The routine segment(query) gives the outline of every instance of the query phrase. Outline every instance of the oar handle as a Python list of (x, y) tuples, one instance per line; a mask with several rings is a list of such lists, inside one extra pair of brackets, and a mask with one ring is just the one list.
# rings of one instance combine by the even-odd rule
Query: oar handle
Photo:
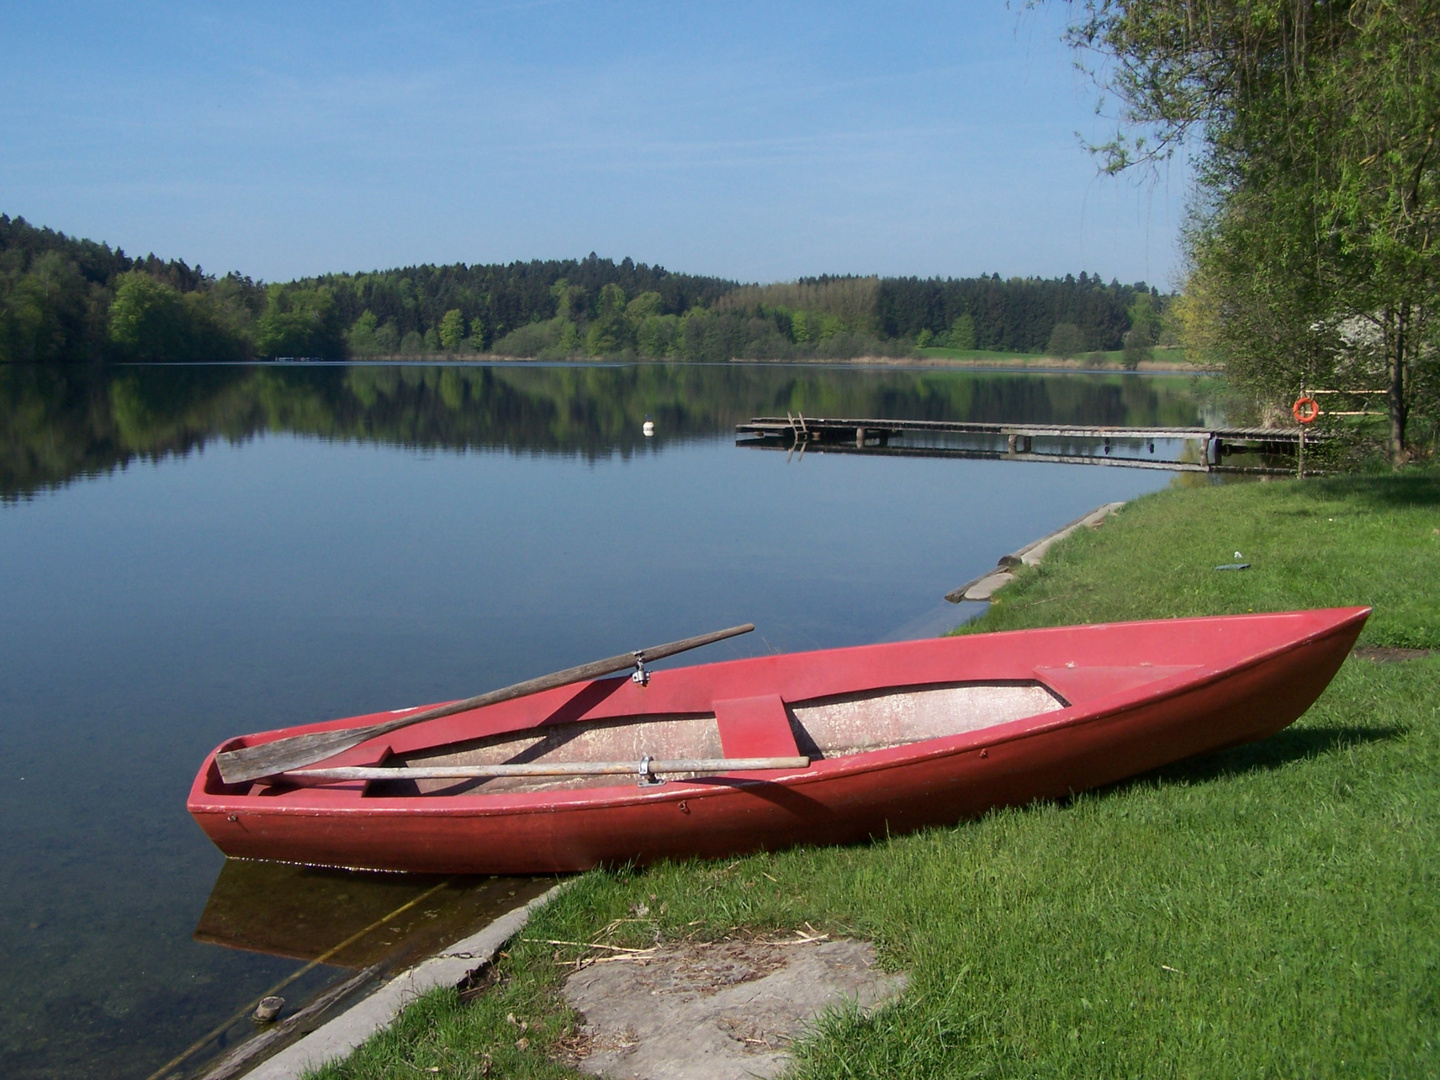
[(441, 705), (376, 725), (376, 732), (370, 738), (413, 724), (443, 717), (534, 694), (568, 684), (600, 677), (635, 666), (638, 661), (647, 662), (660, 659), (752, 631), (753, 623), (737, 626), (578, 666), (475, 696), (464, 700)]
[(631, 654), (631, 663), (638, 658), (647, 662), (663, 658), (753, 631), (755, 627), (752, 623), (744, 624), (645, 649), (637, 650)]
[(754, 630), (749, 623), (585, 664), (444, 705), (435, 706), (381, 723), (354, 728), (327, 730), (285, 737), (215, 755), (222, 781), (229, 784), (246, 782), (308, 766), (371, 739), (419, 723), (475, 709), (577, 682), (598, 678), (648, 661), (660, 659)]

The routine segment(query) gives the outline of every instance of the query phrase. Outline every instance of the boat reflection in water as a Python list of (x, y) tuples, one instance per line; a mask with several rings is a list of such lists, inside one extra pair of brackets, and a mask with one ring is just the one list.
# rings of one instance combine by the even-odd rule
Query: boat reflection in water
[(165, 1075), (181, 1064), (202, 1068), (203, 1080), (231, 1080), (321, 1024), (378, 985), (385, 977), (469, 935), (550, 888), (553, 878), (527, 877), (416, 875), (324, 869), (281, 863), (228, 859), (216, 881), (193, 937), (200, 942), (304, 962), (301, 966), (266, 991), (262, 998), (282, 993), (291, 999), (277, 1022), (258, 1030), (249, 1018), (259, 997), (189, 1046), (154, 1075)]
[(222, 867), (193, 937), (204, 943), (350, 969), (403, 966), (468, 935), (508, 911), (541, 894), (554, 883), (552, 878), (420, 875), (337, 870), (230, 858)]

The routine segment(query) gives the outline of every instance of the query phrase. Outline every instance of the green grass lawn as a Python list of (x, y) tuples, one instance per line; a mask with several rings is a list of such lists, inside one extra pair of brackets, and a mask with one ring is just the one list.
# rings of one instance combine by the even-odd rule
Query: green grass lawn
[[(847, 848), (809, 848), (732, 860), (588, 874), (534, 920), (524, 937), (636, 944), (802, 926), (876, 940), (884, 963), (911, 970), (911, 984), (899, 1002), (868, 1017), (838, 1011), (796, 1049), (795, 1077), (1425, 1077), (1440, 1071), (1440, 655), (1389, 664), (1351, 657), (1317, 705), (1293, 727), (1262, 743), (1198, 759), (1067, 801), (996, 811), (977, 821)], [(1440, 646), (1440, 473), (1431, 472), (1173, 489), (1135, 501), (1097, 530), (1083, 531), (1052, 550), (1044, 567), (1025, 571), (970, 632), (1077, 622), (1367, 603), (1376, 608), (1361, 643), (1422, 649)], [(566, 962), (582, 951), (519, 940), (501, 962), (502, 982), (469, 1006), (447, 991), (430, 995), (325, 1078), (433, 1075), (543, 1077), (573, 1075), (548, 1057), (573, 1021), (557, 998)], [(1219, 573), (1238, 549), (1252, 570)]]

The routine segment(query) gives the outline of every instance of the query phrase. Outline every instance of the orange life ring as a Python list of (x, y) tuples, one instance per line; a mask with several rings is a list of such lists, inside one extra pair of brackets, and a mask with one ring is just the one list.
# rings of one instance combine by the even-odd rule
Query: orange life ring
[(1303, 396), (1297, 399), (1292, 408), (1292, 412), (1296, 421), (1302, 424), (1309, 424), (1316, 420), (1320, 414), (1320, 405), (1313, 397)]

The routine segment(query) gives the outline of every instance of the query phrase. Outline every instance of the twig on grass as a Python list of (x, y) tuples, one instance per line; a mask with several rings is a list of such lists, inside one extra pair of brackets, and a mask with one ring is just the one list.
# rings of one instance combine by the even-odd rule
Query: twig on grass
[(587, 948), (607, 949), (620, 952), (641, 954), (653, 952), (658, 946), (654, 946), (647, 948), (636, 948), (613, 945), (597, 942), (586, 943), (582, 942), (556, 939), (532, 939), (526, 938), (525, 941), (539, 943)]
[(821, 942), (829, 939), (829, 933), (817, 934), (807, 935), (797, 930), (797, 938), (793, 940), (767, 941), (757, 941), (753, 944), (769, 946), (790, 946)]
[(606, 963), (625, 962), (645, 963), (650, 961), (653, 957), (634, 955), (623, 954), (619, 955), (595, 957), (578, 957), (573, 960), (555, 960), (556, 965), (566, 967), (573, 966), (577, 971), (589, 966)]

